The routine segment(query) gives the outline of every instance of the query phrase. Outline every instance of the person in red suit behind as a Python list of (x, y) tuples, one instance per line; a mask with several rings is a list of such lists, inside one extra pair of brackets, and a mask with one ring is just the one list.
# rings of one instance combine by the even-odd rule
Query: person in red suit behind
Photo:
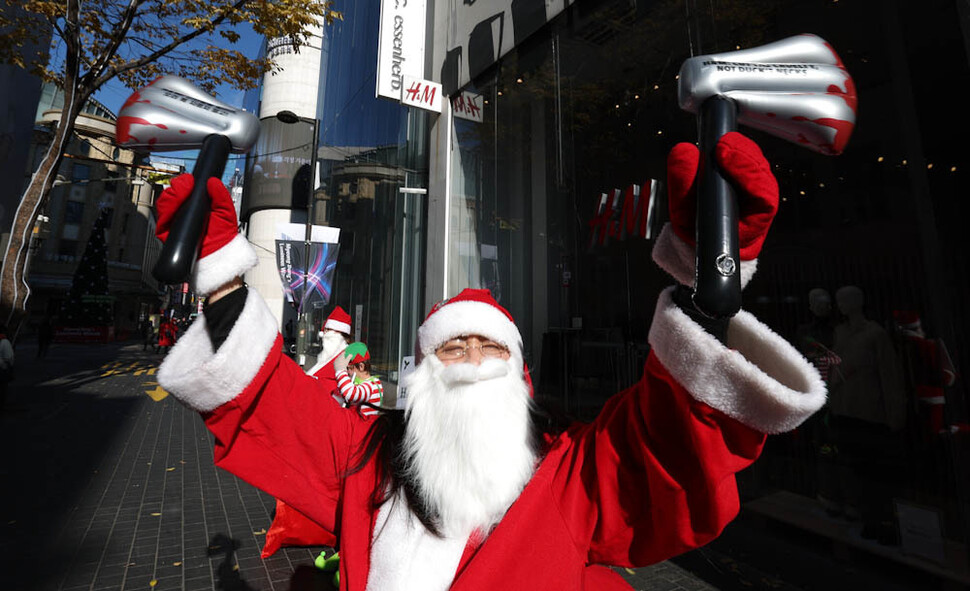
[[(323, 528), (296, 510), (277, 499), (275, 513), (270, 527), (267, 531), (261, 555), (265, 559), (271, 556), (280, 548), (286, 546), (336, 546), (336, 538), (333, 533)], [(337, 381), (334, 363), (340, 353), (344, 351), (349, 343), (351, 330), (351, 316), (338, 305), (330, 313), (324, 323), (320, 333), (322, 348), (315, 365), (305, 372), (318, 380), (322, 394), (334, 394), (337, 390)], [(327, 555), (322, 552), (318, 560), (321, 569), (327, 565)]]
[(161, 322), (159, 327), (158, 348), (160, 352), (165, 353), (176, 344), (177, 336), (177, 329), (175, 324), (170, 318), (164, 318)]
[[(417, 365), (404, 384), (409, 390), (405, 409), (366, 418), (319, 395), (318, 384), (282, 353), (276, 319), (256, 292), (246, 289), (239, 276), (256, 262), (255, 252), (237, 231), (229, 194), (215, 178), (206, 183), (214, 206), (193, 280), (198, 293), (210, 294), (201, 321), (192, 326), (160, 367), (159, 383), (188, 406), (199, 411), (215, 437), (215, 463), (280, 499), (336, 535), (340, 549), (339, 588), (351, 591), (421, 589), (425, 591), (500, 589), (563, 590), (630, 588), (609, 565), (640, 568), (703, 545), (718, 535), (740, 510), (735, 474), (757, 459), (767, 434), (792, 430), (824, 404), (826, 389), (816, 370), (790, 345), (745, 310), (724, 321), (707, 321), (690, 304), (694, 240), (694, 185), (700, 156), (692, 144), (677, 144), (667, 162), (671, 220), (654, 247), (654, 260), (683, 284), (660, 293), (649, 335), (650, 351), (640, 382), (610, 398), (592, 423), (577, 423), (560, 432), (548, 432), (532, 399), (521, 336), (512, 317), (485, 289), (467, 289), (434, 306), (417, 332)], [(724, 136), (715, 148), (717, 163), (738, 190), (742, 279), (748, 279), (778, 205), (778, 186), (757, 144), (734, 131)], [(192, 179), (174, 183), (158, 200), (160, 239), (192, 184)]]

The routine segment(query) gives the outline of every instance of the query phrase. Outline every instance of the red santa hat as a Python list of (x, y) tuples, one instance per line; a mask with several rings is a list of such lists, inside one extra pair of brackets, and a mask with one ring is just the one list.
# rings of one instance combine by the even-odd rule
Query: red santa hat
[(454, 297), (437, 303), (431, 310), (423, 323), (418, 329), (418, 346), (420, 354), (424, 356), (433, 354), (437, 348), (449, 340), (466, 335), (479, 335), (499, 343), (508, 348), (512, 358), (522, 364), (522, 339), (512, 317), (508, 311), (498, 304), (487, 289), (475, 289), (467, 288)]
[(338, 305), (333, 310), (327, 318), (323, 326), (324, 330), (330, 329), (348, 335), (351, 333), (351, 316)]

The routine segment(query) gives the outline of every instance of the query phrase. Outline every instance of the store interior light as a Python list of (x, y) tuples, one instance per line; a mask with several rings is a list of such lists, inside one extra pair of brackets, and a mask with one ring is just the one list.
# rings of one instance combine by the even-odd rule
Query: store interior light
[(879, 156), (877, 159), (877, 162), (882, 162), (884, 161), (884, 157), (883, 156)]
[(641, 95), (637, 94), (635, 96), (634, 94), (634, 99), (637, 100), (641, 97), (639, 96)]
[(928, 163), (930, 164), (927, 164), (927, 168), (928, 170), (933, 168), (934, 165), (932, 163)]
[(662, 130), (658, 130), (657, 133), (658, 136), (663, 134), (663, 131)]
[(956, 166), (952, 166), (950, 170), (950, 172), (956, 172), (957, 168)]
[(659, 90), (659, 85), (655, 84), (653, 87), (653, 90)]
[(516, 81), (518, 84), (522, 84), (523, 83), (523, 79), (520, 77), (516, 79)]
[(908, 164), (908, 160), (904, 159), (903, 159), (901, 163), (904, 167), (905, 166)]

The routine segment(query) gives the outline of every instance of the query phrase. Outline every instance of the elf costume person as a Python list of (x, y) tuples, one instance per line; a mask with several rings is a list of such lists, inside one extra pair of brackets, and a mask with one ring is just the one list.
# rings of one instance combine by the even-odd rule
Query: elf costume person
[[(671, 287), (660, 294), (649, 335), (651, 348), (640, 382), (610, 398), (592, 424), (574, 424), (561, 433), (542, 433), (537, 426), (519, 333), (511, 316), (484, 290), (468, 289), (434, 307), (418, 330), (418, 364), (408, 379), (407, 409), (369, 419), (320, 397), (317, 383), (282, 353), (277, 322), (257, 293), (247, 290), (238, 277), (255, 262), (255, 254), (223, 212), (233, 207), (219, 181), (207, 181), (214, 208), (193, 280), (197, 292), (212, 294), (204, 311), (160, 367), (159, 383), (201, 414), (215, 437), (215, 463), (294, 507), (336, 535), (340, 546), (340, 589), (354, 591), (527, 589), (531, 590), (630, 589), (606, 564), (639, 568), (703, 545), (718, 535), (740, 509), (735, 474), (757, 459), (767, 435), (795, 428), (825, 402), (825, 388), (815, 369), (791, 346), (744, 310), (725, 323), (699, 323), (680, 289)], [(724, 135), (716, 149), (716, 160), (739, 194), (742, 268), (747, 279), (778, 205), (778, 186), (758, 146), (737, 132)], [(693, 205), (698, 153), (692, 145), (676, 145), (667, 163), (671, 219), (654, 248), (655, 261), (686, 285), (693, 279)], [(161, 237), (192, 181), (174, 184), (158, 200)]]
[(344, 352), (335, 359), (333, 366), (336, 372), (337, 391), (347, 407), (355, 406), (364, 417), (373, 417), (377, 415), (383, 398), (383, 385), (380, 379), (371, 373), (370, 355), (365, 343), (356, 342), (347, 346)]

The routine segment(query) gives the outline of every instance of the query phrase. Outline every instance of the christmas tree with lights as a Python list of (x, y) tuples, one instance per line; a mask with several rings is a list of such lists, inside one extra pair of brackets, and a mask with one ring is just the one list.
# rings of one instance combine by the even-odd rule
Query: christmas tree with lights
[(110, 220), (111, 209), (103, 209), (95, 223), (78, 266), (74, 274), (71, 287), (66, 300), (62, 307), (61, 317), (65, 326), (109, 326), (113, 323), (112, 304), (112, 297), (108, 295), (108, 278), (105, 233), (105, 229)]

